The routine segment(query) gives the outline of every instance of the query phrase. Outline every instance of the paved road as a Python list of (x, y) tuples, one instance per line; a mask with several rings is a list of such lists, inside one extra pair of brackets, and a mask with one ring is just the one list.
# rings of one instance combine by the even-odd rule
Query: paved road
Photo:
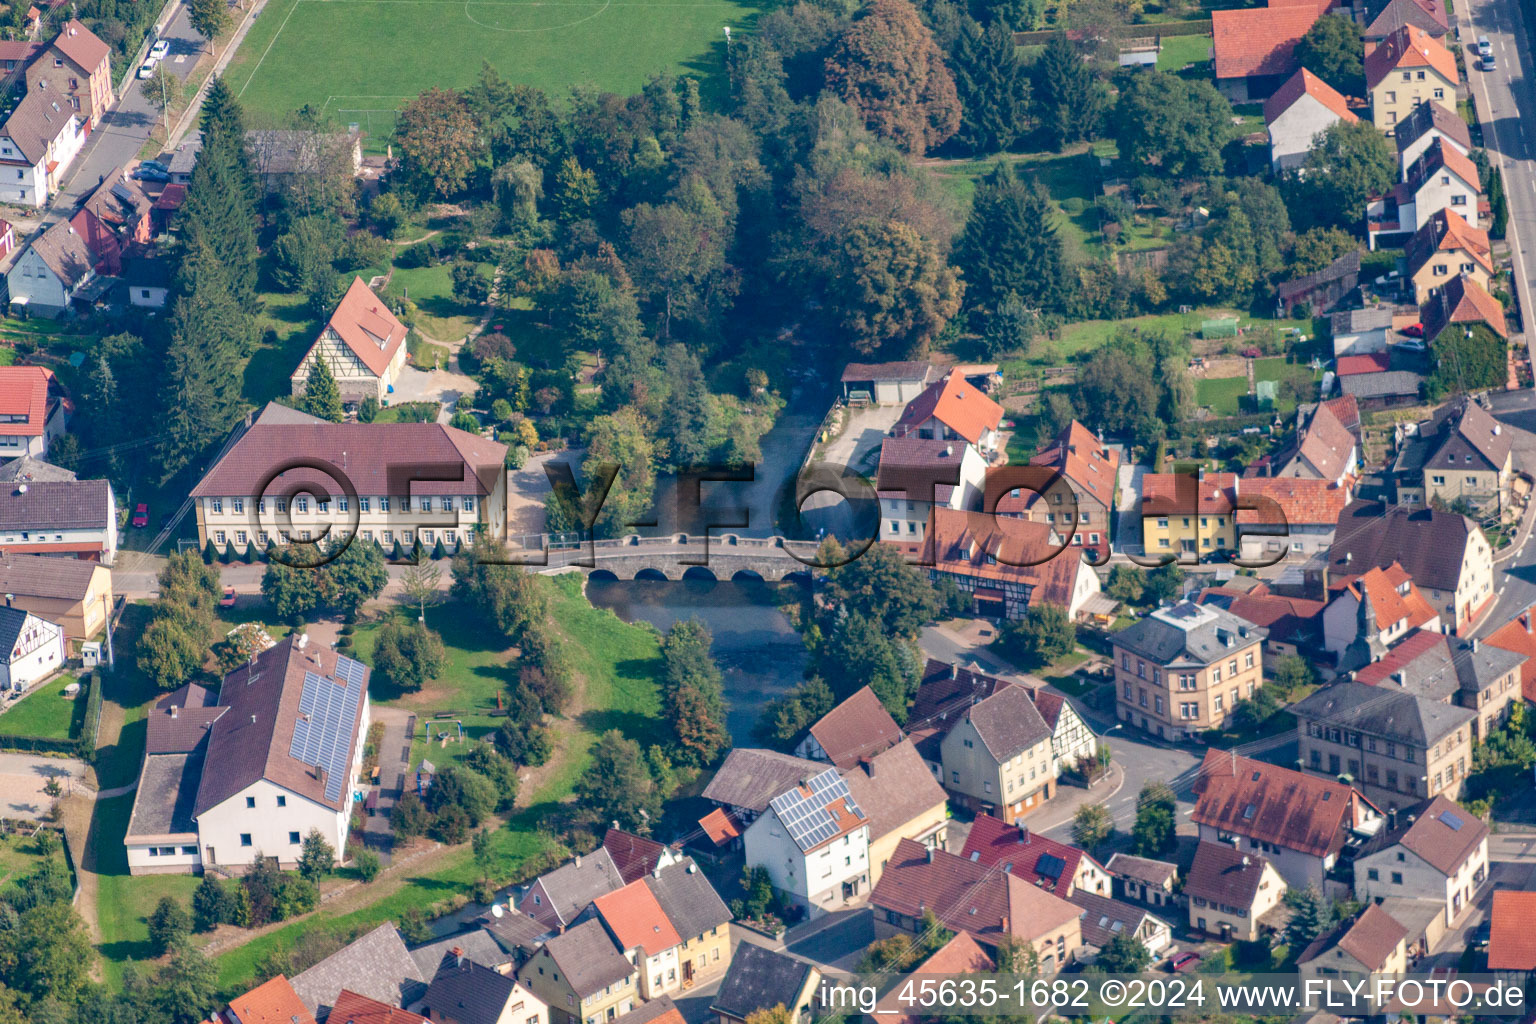
[[(107, 113), (90, 138), (81, 156), (76, 159), (67, 182), (54, 199), (42, 223), (45, 227), (69, 215), (109, 171), (122, 166), (135, 157), (147, 139), (159, 113), (140, 87), (146, 85), (135, 78), (129, 84), (113, 109)], [(166, 64), (183, 80), (192, 70), (206, 41), (190, 27), (184, 5), (176, 10), (164, 35), (172, 44)]]
[[(1515, 556), (1495, 568), (1495, 586), (1499, 596), (1496, 604), (1485, 613), (1474, 634), (1484, 637), (1536, 602), (1536, 547), (1527, 534), (1517, 538)], [(1513, 433), (1514, 465), (1517, 471), (1536, 472), (1536, 391), (1522, 389), (1517, 391), (1496, 393), (1490, 396), (1491, 409), (1500, 421), (1519, 429)], [(1528, 336), (1536, 335), (1536, 331), (1527, 331)]]
[[(1512, 249), (1517, 291), (1522, 312), (1527, 346), (1536, 346), (1532, 272), (1536, 265), (1536, 199), (1536, 149), (1531, 145), (1536, 136), (1536, 86), (1524, 66), (1532, 62), (1517, 0), (1478, 0), (1474, 3), (1456, 5), (1456, 17), (1466, 51), (1469, 83), (1484, 131), (1484, 146), (1495, 152), (1502, 170), (1511, 211), (1507, 235)], [(1497, 70), (1482, 72), (1470, 50), (1477, 38), (1487, 35), (1497, 59)]]

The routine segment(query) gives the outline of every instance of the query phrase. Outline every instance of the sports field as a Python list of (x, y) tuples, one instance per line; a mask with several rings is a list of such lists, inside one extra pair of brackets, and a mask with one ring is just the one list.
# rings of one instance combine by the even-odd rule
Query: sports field
[(710, 79), (724, 70), (725, 27), (743, 31), (772, 0), (268, 0), (225, 75), (255, 124), (271, 123), (305, 104), (313, 104), (343, 123), (358, 122), (379, 147), (393, 128), (394, 112), (426, 87), (468, 87), (488, 59), (509, 82), (539, 86), (558, 99), (577, 83), (623, 93), (635, 92), (652, 72), (668, 70)]

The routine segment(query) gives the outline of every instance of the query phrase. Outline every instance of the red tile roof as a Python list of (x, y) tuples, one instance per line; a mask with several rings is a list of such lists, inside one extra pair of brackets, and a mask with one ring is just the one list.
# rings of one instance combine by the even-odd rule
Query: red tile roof
[(1390, 370), (1390, 356), (1386, 353), (1371, 353), (1367, 354), (1340, 356), (1337, 360), (1337, 375), (1341, 377), (1356, 374), (1384, 372)]
[(375, 376), (383, 376), (396, 353), (405, 342), (407, 329), (359, 276), (353, 282), (325, 326), (335, 333)]
[(699, 826), (717, 847), (742, 836), (742, 829), (738, 820), (723, 808), (717, 808), (699, 820)]
[(1317, 937), (1297, 960), (1299, 964), (1313, 961), (1334, 948), (1342, 950), (1373, 972), (1384, 970), (1388, 960), (1407, 937), (1407, 930), (1378, 905), (1370, 903), (1359, 917), (1350, 922), (1345, 922)]
[[(923, 551), (923, 561), (938, 571), (1034, 586), (1028, 602), (1033, 606), (1047, 602), (1069, 608), (1081, 560), (1072, 547), (1052, 544), (1050, 526), (1014, 518), (937, 507), (932, 511)], [(1019, 564), (1040, 559), (1033, 565)]]
[(1187, 473), (1148, 473), (1143, 476), (1142, 505), (1143, 515), (1196, 514), (1198, 493), (1198, 513), (1223, 514), (1232, 512), (1237, 494), (1237, 477), (1235, 473), (1205, 473), (1202, 479)]
[[(1411, 575), (1396, 561), (1386, 568), (1374, 567), (1348, 584), (1346, 588), (1358, 601), (1364, 595), (1369, 597), (1378, 625), (1384, 628), (1405, 619), (1409, 629), (1415, 629), (1426, 624), (1438, 614), (1413, 583)], [(1385, 658), (1361, 670), (1374, 669), (1384, 663)], [(1437, 633), (1424, 634), (1444, 643), (1444, 638)], [(1370, 682), (1375, 680), (1363, 679), (1357, 674), (1357, 681)]]
[(89, 74), (99, 71), (110, 56), (110, 47), (95, 35), (78, 20), (72, 18), (63, 27), (52, 45), (66, 57)]
[[(995, 967), (993, 960), (967, 933), (961, 931), (921, 964), (909, 971), (911, 977), (936, 976), (951, 976), (960, 974), (992, 971)], [(900, 987), (893, 987), (877, 1006), (876, 1014), (870, 1019), (880, 1019), (886, 1024), (916, 1024), (929, 1018), (924, 1015), (911, 1013), (912, 1007), (910, 1002), (903, 1000)]]
[(1492, 971), (1536, 971), (1536, 929), (1531, 928), (1531, 922), (1536, 919), (1536, 891), (1497, 890), (1493, 894), (1490, 915), (1490, 938), (1488, 946), (1488, 969)]
[(1469, 276), (1459, 275), (1450, 279), (1421, 309), (1421, 319), (1424, 325), (1424, 336), (1432, 341), (1449, 325), (1483, 323), (1507, 341), (1508, 329), (1503, 305)]
[(33, 366), (0, 366), (0, 416), (27, 416), (26, 423), (12, 422), (0, 426), (0, 432), (13, 435), (40, 436), (44, 430), (47, 412), (49, 384), (54, 374), (46, 368)]
[(1489, 237), (1486, 231), (1471, 227), (1463, 217), (1449, 207), (1435, 212), (1417, 232), (1407, 245), (1408, 273), (1411, 278), (1437, 252), (1463, 252), (1491, 274), (1494, 270)]
[(1198, 798), (1191, 818), (1197, 823), (1319, 857), (1337, 850), (1343, 843), (1345, 830), (1354, 825), (1357, 796), (1348, 786), (1224, 751), (1210, 749), (1203, 760), (1194, 788)]
[(1393, 187), (1401, 203), (1404, 196), (1416, 196), (1427, 181), (1442, 169), (1455, 174), (1476, 191), (1481, 191), (1479, 172), (1470, 159), (1454, 146), (1447, 144), (1443, 138), (1436, 138), (1416, 160), (1405, 171), (1405, 180)]
[(1120, 456), (1118, 451), (1107, 447), (1098, 436), (1074, 419), (1063, 431), (1030, 460), (1031, 465), (1052, 466), (1071, 482), (1081, 487), (1106, 507), (1113, 505)]
[(1212, 11), (1216, 78), (1222, 79), (1289, 74), (1296, 69), (1293, 49), (1322, 13), (1316, 5), (1298, 4), (1285, 6)]
[(1029, 831), (1024, 825), (1009, 825), (994, 817), (983, 814), (976, 817), (960, 856), (988, 867), (1001, 864), (1004, 870), (1048, 892), (1053, 892), (1064, 898), (1071, 894), (1076, 874), (1083, 860), (1102, 868), (1083, 850)]
[(661, 857), (666, 851), (666, 845), (614, 827), (607, 830), (602, 844), (618, 868), (624, 882), (629, 883), (643, 877), (655, 869)]
[(900, 728), (870, 687), (864, 686), (811, 726), (810, 734), (822, 748), (828, 759), (840, 769), (849, 769), (900, 742), (903, 736)]
[(1242, 593), (1224, 587), (1204, 588), (1195, 599), (1198, 604), (1215, 604), (1226, 609), (1236, 616), (1269, 630), (1268, 640), (1281, 643), (1298, 643), (1316, 633), (1317, 617), (1326, 605), (1322, 601), (1294, 598), (1263, 592)]
[(1038, 889), (1016, 876), (994, 870), (943, 850), (930, 850), (911, 839), (902, 838), (868, 901), (875, 907), (918, 919), (929, 910), (949, 930), (965, 933), (984, 945), (994, 948), (1005, 935), (1030, 942), (1078, 919), (1082, 911), (1073, 904)]
[[(1254, 477), (1241, 480), (1239, 495), (1246, 503), (1260, 497), (1275, 501), (1286, 523), (1305, 525), (1325, 524), (1332, 528), (1351, 498), (1348, 486), (1335, 486), (1332, 481), (1298, 478)], [(1258, 509), (1239, 509), (1238, 523), (1278, 523), (1271, 508), (1266, 506)]]
[(1536, 612), (1532, 606), (1526, 609), (1510, 621), (1487, 636), (1486, 643), (1527, 656), (1527, 660), (1521, 666), (1522, 691), (1526, 700), (1536, 702)]
[(592, 903), (624, 951), (639, 947), (646, 957), (682, 945), (682, 940), (643, 878), (616, 891), (597, 897)]
[(1361, 416), (1357, 399), (1354, 395), (1346, 395), (1320, 403), (1319, 408), (1324, 409), (1353, 435), (1358, 435), (1362, 429)]
[(1373, 89), (1392, 71), (1404, 68), (1424, 68), (1432, 70), (1454, 86), (1460, 81), (1454, 57), (1441, 43), (1417, 26), (1404, 25), (1385, 38), (1365, 56), (1365, 69), (1368, 88)]
[(1264, 103), (1264, 115), (1266, 124), (1271, 124), (1283, 113), (1304, 96), (1310, 96), (1347, 123), (1355, 123), (1359, 118), (1348, 108), (1345, 98), (1333, 88), (1306, 69), (1302, 67)]
[(901, 428), (914, 429), (933, 417), (972, 444), (979, 443), (985, 431), (998, 429), (1003, 413), (1003, 408), (958, 374), (953, 372), (946, 378), (931, 385), (907, 406), (897, 424), (899, 435)]
[(343, 988), (327, 1019), (338, 1024), (430, 1024), (428, 1019), (402, 1009), (369, 998)]
[(229, 1002), (229, 1008), (241, 1024), (315, 1024), (314, 1018), (295, 992), (285, 976), (280, 975)]

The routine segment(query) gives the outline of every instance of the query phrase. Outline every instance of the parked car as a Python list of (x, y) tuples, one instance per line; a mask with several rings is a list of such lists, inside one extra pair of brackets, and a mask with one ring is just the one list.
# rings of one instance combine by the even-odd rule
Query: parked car
[(169, 172), (152, 167), (140, 166), (134, 170), (131, 176), (136, 179), (157, 182), (170, 182), (170, 176)]
[(149, 79), (153, 76), (155, 69), (159, 62), (154, 59), (147, 59), (138, 69), (137, 74), (137, 78), (141, 80), (145, 80)]
[(1191, 951), (1176, 955), (1169, 960), (1169, 969), (1173, 972), (1186, 972), (1194, 970), (1202, 959), (1201, 954)]
[(1424, 328), (1422, 323), (1415, 323), (1402, 328), (1400, 332), (1410, 338), (1422, 338)]
[(1477, 51), (1479, 55), (1484, 57), (1489, 56), (1492, 52), (1490, 41), (1486, 35), (1478, 37), (1477, 46)]
[(154, 43), (149, 52), (149, 58), (155, 61), (163, 60), (168, 55), (170, 48), (170, 41), (161, 38)]
[(167, 164), (156, 160), (142, 160), (139, 165), (141, 167), (159, 171), (169, 173), (169, 168)]
[(1410, 338), (1396, 343), (1395, 347), (1406, 352), (1424, 352), (1427, 346), (1423, 340)]
[(1481, 60), (1482, 70), (1486, 72), (1495, 71), (1497, 67), (1496, 58), (1491, 52), (1483, 56)]
[(233, 606), (236, 602), (236, 594), (234, 586), (225, 586), (223, 590), (223, 595), (219, 602), (220, 607), (228, 608)]
[(147, 527), (149, 520), (149, 506), (143, 502), (136, 505), (131, 522), (132, 526), (136, 528), (142, 528)]

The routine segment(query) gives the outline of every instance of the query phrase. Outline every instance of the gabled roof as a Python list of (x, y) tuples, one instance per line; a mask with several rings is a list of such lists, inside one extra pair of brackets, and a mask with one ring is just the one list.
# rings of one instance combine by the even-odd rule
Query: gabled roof
[(926, 381), (933, 368), (927, 361), (915, 360), (872, 364), (856, 363), (847, 364), (841, 378), (841, 382), (848, 383), (882, 380), (889, 380), (905, 382), (918, 381)]
[(612, 1024), (686, 1024), (684, 1017), (671, 998), (664, 994), (640, 1004), (628, 1013), (621, 1015), (614, 1020)]
[(944, 806), (948, 798), (909, 739), (844, 770), (843, 777), (852, 796), (868, 819), (871, 844), (925, 813)]
[(516, 959), (496, 937), (483, 926), (472, 926), (466, 929), (438, 938), (410, 950), (409, 954), (425, 979), (431, 980), (446, 963), (472, 962), (484, 968), (499, 972)]
[(899, 438), (886, 437), (882, 442), (877, 473), (876, 485), (879, 492), (901, 492), (911, 501), (944, 501), (955, 486), (961, 482), (960, 474), (966, 446), (949, 440), (925, 439), (913, 435)]
[(16, 483), (37, 481), (60, 482), (72, 482), (78, 479), (77, 475), (72, 471), (59, 467), (29, 456), (21, 456), (0, 464), (0, 483)]
[[(1345, 590), (1357, 601), (1368, 599), (1373, 609), (1376, 629), (1390, 628), (1400, 621), (1406, 621), (1406, 629), (1415, 629), (1426, 624), (1438, 614), (1413, 583), (1412, 578), (1399, 563), (1394, 562), (1386, 568), (1374, 567), (1346, 585)], [(1378, 662), (1367, 668), (1374, 668), (1382, 663)], [(1436, 638), (1437, 633), (1424, 634)]]
[[(1326, 525), (1332, 528), (1351, 497), (1348, 486), (1336, 486), (1331, 479), (1320, 479), (1281, 477), (1253, 477), (1243, 479), (1240, 492), (1245, 504), (1260, 496), (1276, 502), (1285, 523), (1304, 525)], [(1239, 524), (1275, 522), (1271, 508), (1240, 509), (1236, 517)]]
[(1030, 465), (1054, 467), (1070, 482), (1107, 506), (1113, 504), (1120, 458), (1119, 451), (1105, 445), (1101, 439), (1075, 418), (1030, 460)]
[(830, 767), (779, 794), (770, 801), (770, 809), (803, 854), (810, 854), (867, 825), (869, 820), (835, 767)]
[(396, 352), (405, 341), (407, 329), (359, 276), (355, 278), (326, 324), (368, 368), (376, 376), (383, 376)]
[(1001, 865), (1002, 870), (1044, 890), (1065, 897), (1072, 891), (1076, 874), (1084, 860), (1098, 867), (1091, 856), (1082, 850), (1031, 831), (1025, 825), (1009, 825), (990, 815), (982, 814), (976, 817), (960, 855), (985, 867)]
[[(308, 1008), (318, 1016), (338, 1012), (345, 992), (392, 1006), (402, 1006), (414, 1001), (424, 988), (430, 975), (422, 972), (392, 923), (386, 922), (292, 978), (293, 989)], [(343, 1014), (333, 1019), (344, 1023), (349, 1018)]]
[(1355, 445), (1355, 437), (1339, 417), (1339, 409), (1330, 403), (1323, 403), (1317, 407), (1298, 440), (1298, 454), (1309, 462), (1325, 480), (1336, 480), (1350, 469), (1349, 456)]
[(1387, 566), (1399, 561), (1419, 586), (1454, 592), (1459, 579), (1467, 545), (1477, 526), (1464, 516), (1431, 508), (1414, 508), (1357, 500), (1342, 511), (1329, 554), (1328, 571), (1335, 574), (1362, 573), (1370, 566)]
[(667, 846), (654, 840), (631, 833), (616, 827), (610, 827), (605, 834), (602, 845), (613, 860), (626, 884), (634, 881), (654, 870), (667, 851)]
[(1121, 853), (1115, 853), (1106, 864), (1106, 871), (1112, 875), (1131, 879), (1160, 887), (1177, 876), (1177, 866), (1169, 862)]
[(62, 28), (59, 34), (51, 45), (87, 74), (95, 73), (110, 56), (110, 47), (76, 19), (70, 19)]
[(908, 405), (896, 425), (898, 435), (904, 429), (914, 429), (932, 417), (972, 444), (978, 444), (986, 431), (996, 430), (1002, 420), (1003, 408), (956, 372), (929, 386)]
[(1275, 642), (1298, 643), (1316, 635), (1318, 626), (1317, 617), (1325, 606), (1324, 602), (1255, 591), (1243, 592), (1226, 587), (1203, 588), (1194, 600), (1201, 605), (1214, 605), (1267, 630), (1267, 639)]
[(559, 867), (538, 877), (525, 895), (520, 907), (524, 912), (547, 924), (568, 925), (598, 896), (616, 890), (624, 884), (620, 870), (606, 849), (600, 848), (585, 857), (579, 856)]
[(1078, 890), (1067, 897), (1069, 901), (1082, 908), (1081, 927), (1084, 942), (1102, 949), (1107, 943), (1117, 936), (1124, 935), (1135, 938), (1146, 919), (1154, 916), (1147, 909), (1094, 893)]
[(1378, 660), (1362, 667), (1354, 673), (1354, 681), (1370, 685), (1392, 685), (1421, 697), (1436, 701), (1448, 699), (1457, 688), (1450, 648), (1441, 634), (1426, 630), (1414, 630)]
[(131, 223), (148, 214), (153, 207), (153, 201), (145, 192), (140, 182), (127, 176), (120, 166), (108, 172), (82, 206), (107, 224), (118, 226)]
[(1473, 464), (1472, 456), (1477, 455), (1489, 470), (1502, 471), (1512, 453), (1512, 435), (1478, 402), (1464, 396), (1445, 405), (1428, 421), (1419, 427), (1419, 434), (1428, 438), (1435, 447), (1423, 464), (1429, 468), (1465, 467)]
[[(267, 422), (257, 421), (192, 489), (191, 496), (252, 496), (274, 471), (291, 463), (295, 453), (303, 453), (308, 460), (336, 465), (361, 495), (490, 495), (504, 470), (506, 446), (439, 423), (307, 423)], [(327, 494), (337, 488), (336, 478), (314, 469), (303, 468), (286, 470), (272, 485), (292, 489), (305, 484)]]
[(1405, 24), (1389, 34), (1365, 56), (1365, 73), (1368, 88), (1375, 89), (1391, 71), (1407, 68), (1423, 68), (1431, 70), (1453, 85), (1459, 82), (1459, 76), (1453, 56), (1441, 43), (1416, 25)]
[(965, 714), (992, 758), (1000, 764), (1049, 739), (1053, 733), (1024, 687), (1014, 685), (1001, 688), (991, 696), (973, 705)]
[(229, 1004), (225, 1019), (240, 1024), (315, 1024), (314, 1018), (302, 1003), (285, 977), (281, 974), (263, 984), (232, 1000)]
[(1298, 959), (1298, 964), (1311, 963), (1337, 947), (1373, 972), (1384, 970), (1390, 957), (1407, 936), (1407, 930), (1380, 907), (1369, 903), (1365, 910), (1355, 919), (1344, 922), (1318, 936), (1306, 949)]
[(1455, 147), (1447, 145), (1443, 139), (1437, 137), (1404, 173), (1404, 181), (1395, 187), (1401, 190), (1400, 195), (1416, 196), (1433, 176), (1443, 170), (1454, 174), (1475, 191), (1481, 191), (1480, 177), (1475, 165)]
[[(1361, 257), (1359, 250), (1353, 250), (1335, 259), (1320, 270), (1282, 282), (1276, 288), (1277, 298), (1282, 302), (1287, 303), (1323, 285), (1360, 275)], [(1325, 313), (1331, 306), (1318, 310)]]
[(53, 373), (44, 367), (30, 366), (0, 366), (0, 416), (26, 416), (25, 422), (10, 421), (0, 425), (0, 433), (10, 435), (39, 436), (43, 433), (47, 416), (49, 386), (54, 377)]
[(691, 858), (683, 858), (679, 862), (655, 870), (643, 880), (675, 929), (684, 939), (700, 936), (729, 922), (732, 915), (707, 878)]
[(75, 113), (43, 89), (32, 91), (28, 91), (6, 119), (0, 131), (12, 141), (31, 164), (37, 165), (46, 158), (50, 144), (68, 128)]
[(0, 552), (0, 591), (16, 595), (20, 599), (31, 597), (57, 599), (74, 602), (84, 600), (97, 572), (108, 571), (98, 563), (72, 559), (61, 559), (46, 556)]
[(1187, 897), (1200, 898), (1221, 905), (1244, 908), (1254, 905), (1268, 860), (1255, 853), (1245, 854), (1223, 843), (1200, 841), (1197, 846), (1194, 858), (1182, 888)]
[(1312, 3), (1281, 6), (1212, 11), (1215, 74), (1217, 79), (1283, 75), (1291, 73), (1297, 67), (1294, 55), (1295, 46), (1317, 20), (1322, 11)]
[(1028, 602), (1031, 607), (1045, 602), (1069, 607), (1078, 573), (1082, 563), (1073, 549), (1053, 540), (1050, 526), (1011, 517), (937, 507), (931, 513), (923, 550), (924, 562), (939, 571), (972, 576), (1031, 587)]
[(548, 940), (544, 948), (566, 977), (566, 982), (578, 997), (585, 997), (633, 975), (636, 969), (619, 951), (601, 923), (595, 919), (589, 919)]
[(1358, 121), (1357, 115), (1350, 111), (1343, 96), (1332, 87), (1305, 68), (1301, 68), (1284, 83), (1265, 103), (1263, 109), (1266, 124), (1271, 124), (1303, 97), (1310, 96), (1337, 117), (1350, 124)]
[(1442, 137), (1456, 142), (1465, 153), (1472, 148), (1469, 126), (1458, 114), (1439, 103), (1420, 103), (1396, 126), (1395, 137), (1399, 154), (1404, 153), (1427, 132), (1434, 131)]
[(17, 531), (79, 529), (84, 530), (105, 529), (112, 514), (109, 483), (105, 478), (79, 481), (36, 481), (0, 488), (0, 530)]
[(643, 957), (650, 957), (681, 945), (682, 939), (662, 909), (655, 896), (643, 878), (615, 891), (599, 896), (592, 904), (623, 950), (640, 949)]
[(451, 1019), (457, 1024), (498, 1024), (504, 1011), (518, 989), (518, 983), (513, 977), (501, 974), (466, 958), (457, 962), (450, 956), (437, 971), (423, 998), (422, 1007), (438, 1019)]
[(1399, 823), (1395, 829), (1384, 829), (1363, 846), (1357, 855), (1357, 859), (1400, 845), (1416, 855), (1442, 874), (1454, 876), (1485, 840), (1489, 834), (1488, 826), (1479, 818), (1442, 795), (1438, 796), (1406, 813), (1399, 812)]
[(1536, 971), (1536, 929), (1531, 928), (1531, 922), (1536, 919), (1536, 892), (1499, 889), (1494, 892), (1489, 913), (1490, 929), (1487, 958), (1489, 971)]
[[(196, 813), (200, 815), (263, 779), (331, 809), (344, 809), (351, 801), (349, 773), (358, 740), (369, 671), (365, 665), (318, 644), (308, 643), (305, 634), (291, 635), (225, 677), (219, 693), (220, 706), (229, 710), (211, 725), (208, 742), (208, 762), (219, 769), (205, 774), (199, 787)], [(306, 759), (313, 750), (320, 766)]]
[(995, 947), (1006, 934), (1029, 942), (1080, 917), (1081, 909), (1016, 877), (939, 849), (928, 849), (913, 840), (902, 838), (870, 896), (870, 905), (917, 919), (930, 910), (941, 924), (953, 931), (964, 932), (985, 945)]
[(1367, 353), (1341, 356), (1336, 359), (1336, 376), (1343, 377), (1357, 374), (1386, 372), (1391, 369), (1390, 355), (1386, 353)]
[(1296, 717), (1353, 729), (1426, 749), (1476, 718), (1476, 712), (1470, 709), (1420, 697), (1391, 686), (1372, 686), (1352, 681), (1335, 683), (1317, 691), (1288, 708)]
[(1434, 340), (1449, 326), (1482, 323), (1507, 341), (1509, 334), (1503, 305), (1470, 277), (1463, 274), (1452, 277), (1439, 291), (1432, 295), (1421, 310), (1421, 320), (1424, 325), (1424, 337)]
[(94, 262), (84, 241), (67, 220), (61, 220), (50, 227), (30, 243), (30, 248), (59, 279), (70, 290), (93, 272)]
[[(1414, 277), (1437, 252), (1462, 252), (1492, 275), (1494, 268), (1491, 255), (1491, 245), (1487, 231), (1471, 227), (1461, 215), (1448, 207), (1435, 212), (1413, 236), (1406, 247), (1408, 277)], [(1439, 104), (1420, 104), (1421, 107), (1431, 106), (1439, 108)]]
[(728, 755), (702, 793), (703, 798), (733, 808), (740, 808), (756, 813), (766, 810), (773, 798), (803, 780), (825, 771), (825, 764), (758, 748), (735, 748)]
[(750, 942), (742, 942), (737, 948), (723, 981), (710, 1006), (712, 1011), (743, 1020), (755, 1012), (781, 1005), (793, 1009), (796, 999), (809, 982), (815, 967), (804, 961)]
[(1449, 23), (1446, 10), (1441, 0), (1389, 0), (1368, 24), (1363, 33), (1364, 40), (1380, 40), (1406, 25), (1413, 25), (1437, 39), (1445, 36), (1449, 31)]
[(900, 728), (870, 687), (865, 685), (810, 727), (810, 734), (821, 747), (830, 761), (840, 769), (849, 769), (902, 741), (903, 735)]
[(1485, 642), (1490, 645), (1498, 647), (1523, 655), (1528, 659), (1521, 665), (1522, 689), (1525, 700), (1536, 701), (1536, 617), (1529, 607), (1487, 636)]
[(418, 1015), (347, 989), (342, 989), (332, 1010), (337, 1024), (431, 1024), (427, 1019)]
[(1356, 794), (1346, 785), (1251, 759), (1226, 751), (1207, 750), (1194, 786), (1198, 798), (1191, 818), (1196, 823), (1320, 858), (1342, 845), (1344, 831), (1354, 825)]
[(1205, 514), (1230, 514), (1233, 510), (1238, 492), (1237, 477), (1234, 473), (1218, 472), (1214, 473), (1145, 473), (1142, 483), (1142, 514), (1159, 516)]

